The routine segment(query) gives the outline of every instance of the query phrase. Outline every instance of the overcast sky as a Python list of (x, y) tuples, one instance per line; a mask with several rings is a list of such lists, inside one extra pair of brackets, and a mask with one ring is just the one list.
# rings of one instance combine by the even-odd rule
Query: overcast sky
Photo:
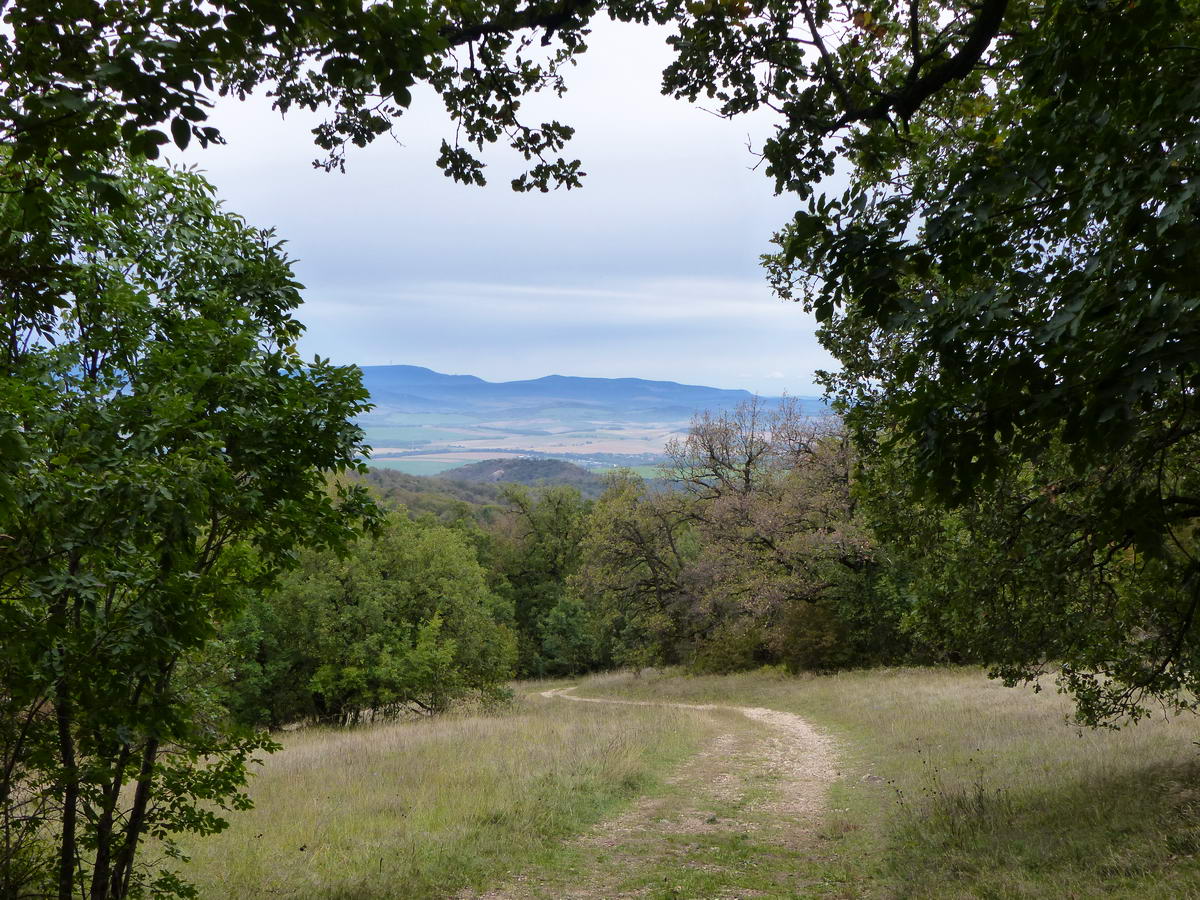
[(770, 249), (770, 236), (795, 210), (795, 198), (777, 197), (746, 146), (766, 135), (768, 119), (729, 121), (659, 94), (660, 73), (668, 58), (664, 31), (600, 23), (563, 99), (539, 98), (530, 120), (555, 117), (578, 128), (566, 154), (584, 161), (584, 189), (517, 195), (507, 185), (521, 163), (501, 146), (490, 150), (487, 187), (467, 187), (448, 181), (434, 165), (440, 138), (449, 133), (435, 97), (419, 93), (397, 128), (398, 143), (384, 136), (366, 150), (350, 150), (346, 175), (312, 170), (311, 120), (294, 115), (282, 121), (265, 100), (222, 103), (212, 117), (230, 144), (183, 155), (206, 171), (231, 209), (258, 225), (273, 225), (287, 242), (307, 299), (300, 316), (309, 328), (301, 350), (363, 365), (412, 364), (499, 381), (555, 374), (662, 379), (775, 393), (813, 394), (812, 371), (833, 365), (813, 336), (815, 322), (799, 308), (771, 297), (757, 257)]

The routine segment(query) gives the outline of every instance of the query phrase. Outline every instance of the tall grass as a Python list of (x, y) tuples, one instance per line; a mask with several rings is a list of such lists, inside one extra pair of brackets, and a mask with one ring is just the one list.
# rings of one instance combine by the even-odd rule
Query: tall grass
[(286, 736), (284, 750), (268, 758), (251, 786), (256, 809), (234, 815), (230, 830), (187, 847), (192, 857), (182, 874), (198, 886), (201, 897), (412, 898), (449, 896), (464, 887), (482, 887), (533, 864), (546, 862), (562, 839), (606, 815), (622, 803), (651, 788), (658, 774), (694, 750), (705, 724), (692, 715), (643, 708), (569, 703), (525, 695), (505, 715), (456, 715), (414, 723), (368, 726), (345, 730), (306, 729)]
[(1043, 693), (1007, 688), (970, 669), (903, 669), (796, 678), (766, 672), (720, 677), (610, 676), (585, 682), (578, 694), (766, 706), (803, 714), (840, 739), (846, 769), (832, 793), (833, 817), (824, 827), (826, 880), (848, 896), (953, 897), (1200, 897), (1200, 722), (1193, 716), (1159, 718), (1117, 731), (1082, 730), (1067, 723), (1071, 704), (1048, 683)]

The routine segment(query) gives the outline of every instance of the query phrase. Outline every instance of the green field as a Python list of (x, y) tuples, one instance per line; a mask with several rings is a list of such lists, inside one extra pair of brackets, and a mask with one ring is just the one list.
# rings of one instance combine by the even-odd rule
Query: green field
[(286, 748), (268, 759), (250, 788), (257, 808), (234, 816), (230, 830), (185, 847), (193, 860), (182, 869), (204, 898), (428, 898), (452, 896), (464, 887), (484, 888), (531, 866), (561, 862), (561, 842), (644, 793), (658, 790), (663, 774), (697, 749), (705, 727), (692, 716), (651, 709), (561, 703), (519, 691), (516, 703), (503, 715), (461, 713), (413, 723), (299, 731), (282, 736)]

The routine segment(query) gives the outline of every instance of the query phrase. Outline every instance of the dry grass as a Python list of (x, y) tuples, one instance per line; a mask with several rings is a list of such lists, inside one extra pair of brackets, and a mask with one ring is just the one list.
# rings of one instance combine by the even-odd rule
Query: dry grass
[[(708, 823), (741, 820), (752, 805), (729, 802), (687, 834), (639, 832), (622, 847), (610, 827), (578, 842), (568, 839), (618, 811), (640, 793), (666, 798), (639, 809), (692, 810), (720, 778), (689, 763), (664, 786), (662, 776), (730, 723), (717, 713), (567, 702), (526, 695), (506, 715), (462, 715), (411, 724), (293, 733), (253, 783), (257, 809), (235, 817), (230, 832), (197, 843), (187, 872), (205, 897), (437, 898), (515, 881), (536, 896), (568, 896), (595, 884), (616, 889), (602, 896), (698, 897), (1200, 897), (1200, 726), (1194, 717), (1146, 722), (1124, 731), (1083, 731), (1065, 724), (1070, 705), (1055, 693), (1007, 689), (968, 669), (909, 669), (799, 678), (763, 673), (718, 677), (612, 675), (584, 680), (579, 695), (765, 707), (804, 715), (837, 740), (842, 767), (822, 822), (793, 848), (768, 847), (750, 827), (726, 834)], [(730, 740), (746, 740), (750, 760), (758, 725), (740, 720)]]
[(201, 897), (408, 898), (448, 896), (465, 887), (482, 887), (530, 865), (548, 863), (561, 842), (655, 785), (661, 773), (696, 749), (702, 726), (697, 717), (654, 709), (546, 701), (523, 691), (514, 708), (502, 715), (461, 714), (417, 723), (372, 726), (346, 730), (307, 730), (286, 735), (284, 750), (270, 757), (251, 785), (256, 809), (235, 816), (228, 832), (195, 843), (183, 874), (198, 886)]
[(1084, 731), (1066, 724), (1070, 704), (1052, 690), (1008, 689), (968, 669), (907, 669), (857, 672), (825, 677), (793, 678), (764, 672), (722, 677), (608, 676), (587, 681), (578, 693), (682, 701), (759, 705), (804, 714), (839, 739), (847, 768), (831, 797), (834, 812), (823, 829), (828, 853), (820, 864), (827, 893), (844, 896), (954, 897), (1200, 897), (1200, 750), (1200, 722), (1194, 716), (1150, 721), (1119, 731)]

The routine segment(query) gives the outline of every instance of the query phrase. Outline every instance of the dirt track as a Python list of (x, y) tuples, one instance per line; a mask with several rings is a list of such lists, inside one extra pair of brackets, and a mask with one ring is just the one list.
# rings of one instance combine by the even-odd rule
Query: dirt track
[[(714, 853), (707, 859), (704, 845), (718, 843), (721, 837), (749, 836), (762, 853), (803, 853), (814, 844), (814, 834), (825, 818), (828, 785), (838, 776), (834, 744), (798, 715), (765, 708), (578, 697), (568, 687), (541, 692), (543, 698), (585, 703), (666, 707), (689, 710), (713, 718), (715, 737), (667, 779), (665, 792), (642, 798), (623, 814), (599, 824), (572, 844), (584, 864), (565, 884), (561, 873), (545, 877), (530, 872), (482, 895), (480, 900), (517, 900), (521, 898), (575, 898), (592, 900), (643, 895), (644, 890), (622, 887), (638, 872), (668, 873), (686, 868), (719, 870), (721, 866)], [(738, 873), (725, 871), (728, 889), (712, 896), (794, 896), (781, 884), (781, 893), (739, 890)]]

